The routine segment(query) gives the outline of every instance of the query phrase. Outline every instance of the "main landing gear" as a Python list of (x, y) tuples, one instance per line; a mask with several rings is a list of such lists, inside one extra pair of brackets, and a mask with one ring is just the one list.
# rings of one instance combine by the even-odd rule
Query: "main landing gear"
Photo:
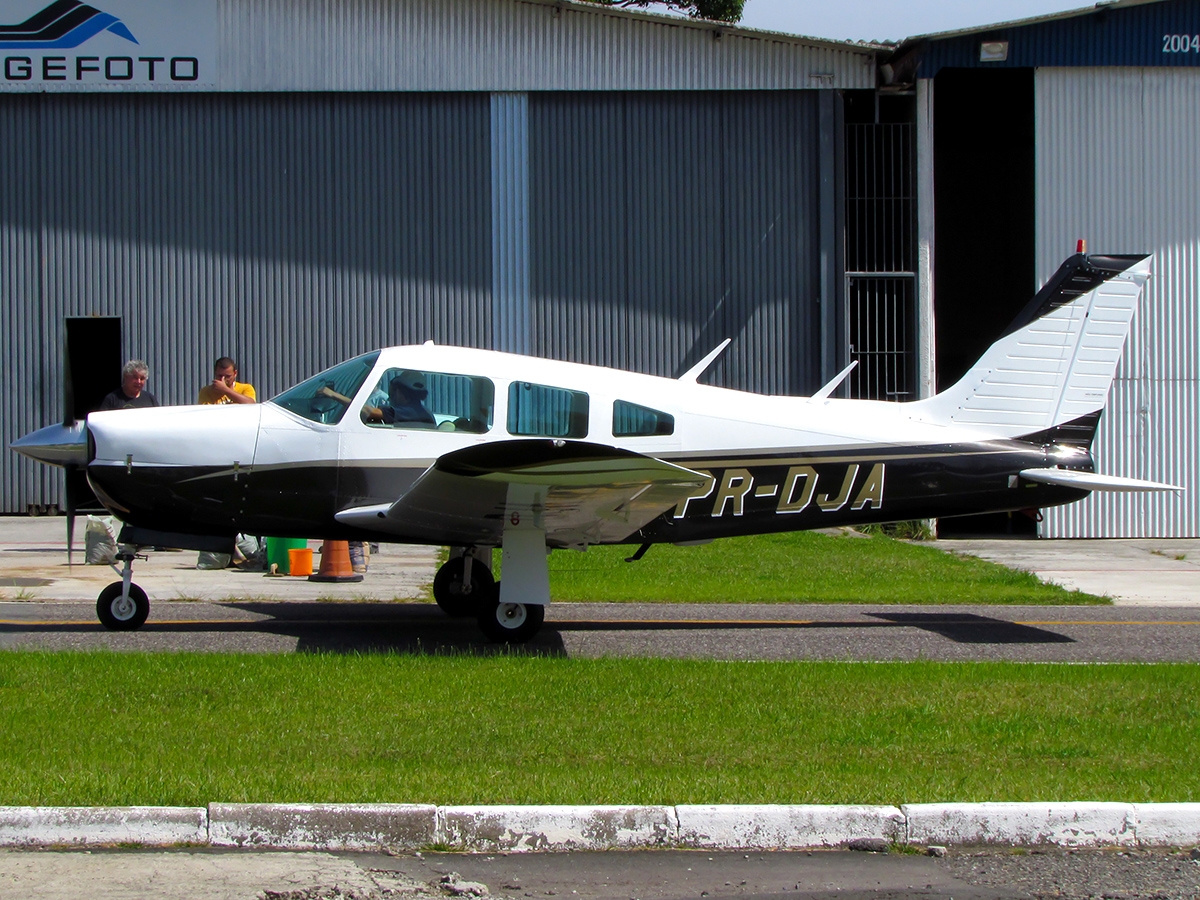
[[(495, 584), (489, 566), (475, 557), (477, 549), (469, 546), (461, 556), (453, 557), (440, 567), (434, 578), (432, 590), (436, 603), (451, 618), (468, 618), (477, 616), (484, 604), (495, 591)], [(490, 548), (485, 548), (482, 552), (490, 554)]]
[(149, 613), (149, 601), (146, 592), (132, 581), (132, 563), (135, 558), (148, 558), (137, 554), (134, 545), (122, 544), (115, 558), (123, 563), (122, 568), (113, 567), (121, 577), (120, 581), (109, 584), (100, 594), (97, 601), (97, 615), (102, 625), (109, 630), (130, 631), (140, 628), (145, 622)]
[[(502, 602), (501, 582), (494, 581), (489, 566), (477, 556), (491, 553), (491, 548), (468, 547), (458, 556), (451, 558), (438, 570), (433, 583), (433, 596), (439, 607), (452, 618), (475, 618), (487, 638), (495, 642), (513, 644), (525, 643), (539, 632), (544, 622), (545, 604), (548, 600), (548, 579), (534, 579), (535, 590), (529, 591), (529, 578), (518, 579), (519, 588), (513, 592), (522, 598), (535, 595), (546, 598), (540, 603), (513, 602), (511, 598)], [(546, 569), (544, 537), (539, 533), (540, 546), (532, 556), (535, 568)], [(506, 550), (505, 565), (519, 575), (526, 561)], [(539, 592), (535, 585), (546, 580), (547, 588)], [(509, 546), (518, 542), (510, 540)]]

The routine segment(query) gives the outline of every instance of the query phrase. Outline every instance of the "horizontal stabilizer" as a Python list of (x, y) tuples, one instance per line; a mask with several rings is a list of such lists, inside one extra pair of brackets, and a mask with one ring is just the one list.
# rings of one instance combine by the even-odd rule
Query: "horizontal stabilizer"
[(1075, 470), (1054, 468), (1022, 469), (1020, 476), (1031, 481), (1077, 488), (1082, 490), (1120, 492), (1155, 491), (1183, 491), (1182, 487), (1169, 484)]

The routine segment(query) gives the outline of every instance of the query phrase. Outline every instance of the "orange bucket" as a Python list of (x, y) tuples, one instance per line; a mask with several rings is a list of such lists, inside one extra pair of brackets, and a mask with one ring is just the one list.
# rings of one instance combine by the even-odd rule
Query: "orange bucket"
[(313, 573), (313, 552), (311, 548), (288, 548), (289, 575), (307, 577)]

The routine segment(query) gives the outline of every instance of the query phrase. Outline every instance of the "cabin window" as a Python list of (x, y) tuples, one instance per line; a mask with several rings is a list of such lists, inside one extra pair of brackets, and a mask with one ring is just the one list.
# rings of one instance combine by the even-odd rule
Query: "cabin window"
[(372, 427), (437, 430), (478, 434), (488, 432), (493, 424), (494, 384), (487, 378), (394, 367), (384, 371), (365, 403), (360, 414), (363, 421)]
[(674, 432), (674, 418), (670, 414), (621, 400), (615, 400), (613, 408), (613, 424), (612, 433), (614, 437), (670, 435)]
[(376, 351), (339, 364), (307, 380), (275, 397), (271, 402), (307, 419), (324, 424), (336, 424), (340, 421), (374, 366), (380, 353)]
[(507, 422), (508, 432), (514, 435), (566, 438), (584, 438), (588, 432), (589, 397), (587, 393), (525, 382), (512, 382), (509, 387)]

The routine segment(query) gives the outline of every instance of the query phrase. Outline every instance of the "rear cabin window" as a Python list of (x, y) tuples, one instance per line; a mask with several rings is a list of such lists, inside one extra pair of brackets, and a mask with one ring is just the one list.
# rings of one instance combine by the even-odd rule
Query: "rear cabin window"
[(271, 402), (315, 422), (326, 424), (338, 424), (373, 368), (379, 354), (375, 351), (337, 365), (276, 396)]
[(613, 407), (613, 424), (612, 433), (614, 437), (670, 435), (674, 432), (674, 418), (670, 414), (621, 400), (616, 400)]
[(584, 438), (588, 432), (589, 398), (587, 393), (525, 382), (512, 382), (509, 387), (508, 398), (507, 429), (512, 435), (566, 438)]
[(368, 426), (384, 428), (419, 429), (473, 433), (477, 434), (489, 431), (493, 424), (494, 384), (486, 378), (395, 367), (384, 370), (359, 414)]

